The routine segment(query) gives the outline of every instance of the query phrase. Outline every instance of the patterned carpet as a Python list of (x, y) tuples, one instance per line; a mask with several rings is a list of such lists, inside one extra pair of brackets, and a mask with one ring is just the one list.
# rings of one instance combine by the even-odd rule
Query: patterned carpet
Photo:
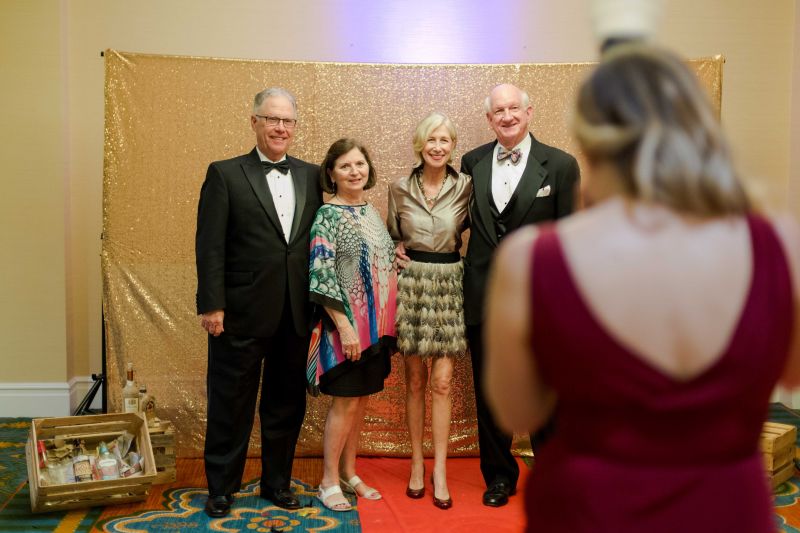
[(800, 505), (798, 505), (798, 499), (800, 499), (800, 488), (796, 470), (795, 476), (790, 480), (779, 487), (775, 494), (775, 506), (778, 526), (784, 533), (800, 533)]
[(28, 419), (2, 418), (0, 422), (0, 512), (12, 496), (18, 492), (26, 479), (26, 474), (24, 441), (25, 433), (30, 424)]
[[(142, 503), (33, 515), (30, 511), (30, 504), (24, 448), (30, 419), (0, 418), (0, 533), (11, 532), (48, 531), (59, 533), (109, 532), (192, 531), (257, 532), (261, 533), (274, 532), (332, 531), (354, 533), (362, 531), (361, 519), (358, 512), (334, 513), (324, 508), (315, 497), (314, 487), (293, 479), (293, 490), (300, 496), (303, 507), (295, 512), (279, 509), (259, 497), (257, 479), (247, 484), (237, 497), (233, 512), (224, 519), (210, 520), (203, 512), (206, 493), (202, 480), (202, 461), (188, 461), (177, 482), (171, 485), (154, 487), (148, 500)], [(794, 477), (775, 491), (776, 520), (781, 531), (787, 533), (800, 533), (800, 479), (796, 473)], [(780, 404), (773, 404), (770, 409), (770, 420), (800, 426), (800, 415)], [(296, 464), (307, 465), (302, 473), (292, 472), (297, 477), (313, 480), (319, 479), (319, 459), (296, 460)], [(258, 473), (255, 460), (244, 475), (251, 479)], [(377, 523), (372, 516), (368, 522)]]
[(0, 532), (52, 531), (57, 533), (72, 532), (89, 532), (101, 513), (101, 509), (77, 512), (59, 512), (36, 515), (30, 513), (30, 498), (27, 481), (27, 471), (25, 455), (25, 445), (30, 424), (30, 419), (16, 418), (0, 418)]
[(305, 483), (293, 482), (293, 490), (300, 498), (302, 509), (290, 511), (273, 506), (258, 496), (258, 480), (254, 480), (236, 495), (236, 503), (230, 515), (222, 519), (209, 519), (203, 510), (207, 493), (205, 488), (191, 488), (169, 489), (163, 493), (163, 509), (136, 512), (129, 516), (100, 520), (96, 527), (105, 532), (120, 533), (134, 531), (212, 531), (235, 532), (245, 531), (263, 533), (276, 532), (334, 531), (348, 533), (356, 533), (361, 531), (357, 513), (332, 513), (323, 507), (315, 496), (316, 490)]
[[(13, 532), (47, 531), (57, 533), (109, 532), (114, 533), (177, 531), (183, 533), (195, 531), (252, 532), (314, 532), (333, 531), (345, 533), (361, 533), (361, 526), (357, 509), (348, 513), (334, 513), (324, 508), (315, 496), (315, 488), (293, 478), (292, 487), (304, 506), (294, 511), (283, 510), (258, 497), (258, 479), (250, 481), (236, 497), (236, 503), (231, 514), (226, 518), (212, 520), (203, 512), (207, 491), (203, 486), (202, 461), (186, 460), (187, 467), (179, 470), (182, 474), (175, 484), (154, 487), (146, 502), (97, 508), (39, 514), (31, 514), (25, 454), (25, 445), (31, 419), (0, 418), (0, 533)], [(311, 473), (308, 479), (316, 478), (319, 460), (308, 459), (295, 461), (306, 465), (304, 474)], [(257, 474), (257, 461), (252, 461), (253, 467), (245, 470), (245, 477)]]

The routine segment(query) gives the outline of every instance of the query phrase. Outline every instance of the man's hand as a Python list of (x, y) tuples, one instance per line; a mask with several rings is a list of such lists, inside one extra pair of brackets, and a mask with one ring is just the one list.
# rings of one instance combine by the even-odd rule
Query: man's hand
[(403, 243), (401, 241), (396, 247), (395, 252), (396, 258), (396, 262), (398, 270), (405, 268), (410, 261), (410, 258), (406, 255), (406, 251)]
[(224, 332), (223, 321), (224, 323), (224, 310), (220, 309), (201, 314), (201, 327), (207, 331), (210, 334), (216, 337)]

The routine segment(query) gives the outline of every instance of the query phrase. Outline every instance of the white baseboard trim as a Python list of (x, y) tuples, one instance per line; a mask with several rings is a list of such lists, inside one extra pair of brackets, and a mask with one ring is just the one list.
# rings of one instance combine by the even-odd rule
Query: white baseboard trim
[(65, 416), (70, 415), (70, 388), (68, 383), (62, 382), (0, 382), (0, 417), (42, 417)]
[[(78, 405), (83, 399), (94, 382), (91, 376), (75, 376), (69, 380), (69, 400), (70, 412), (73, 412)], [(101, 386), (89, 407), (93, 409), (101, 410), (102, 406), (103, 390)]]
[(800, 391), (796, 390), (797, 389), (791, 391), (781, 387), (776, 387), (772, 394), (771, 401), (774, 402), (780, 402), (790, 408), (795, 409), (800, 408)]
[[(67, 382), (0, 382), (0, 417), (46, 417), (69, 416), (88, 391), (93, 382), (90, 376), (75, 376)], [(102, 388), (96, 395), (90, 407), (94, 409), (102, 409)]]

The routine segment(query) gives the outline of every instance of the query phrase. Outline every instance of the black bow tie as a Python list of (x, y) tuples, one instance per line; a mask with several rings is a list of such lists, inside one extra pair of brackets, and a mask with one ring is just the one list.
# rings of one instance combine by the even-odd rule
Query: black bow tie
[(266, 174), (274, 169), (285, 175), (289, 172), (290, 168), (289, 167), (288, 161), (285, 159), (277, 163), (275, 163), (268, 161), (262, 161), (262, 166)]

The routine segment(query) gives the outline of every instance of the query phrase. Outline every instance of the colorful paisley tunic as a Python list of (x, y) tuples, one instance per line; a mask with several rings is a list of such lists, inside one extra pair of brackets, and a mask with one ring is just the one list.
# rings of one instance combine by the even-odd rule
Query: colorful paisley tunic
[[(380, 354), (384, 345), (394, 343), (397, 278), (395, 266), (394, 244), (377, 210), (369, 204), (350, 206), (324, 204), (318, 211), (311, 230), (310, 271), (310, 299), (314, 303), (343, 312), (359, 337), (362, 353), (361, 363)], [(312, 389), (319, 384), (320, 376), (330, 379), (354, 365), (344, 357), (338, 332), (324, 310), (321, 322), (314, 332), (309, 355), (308, 380)]]

